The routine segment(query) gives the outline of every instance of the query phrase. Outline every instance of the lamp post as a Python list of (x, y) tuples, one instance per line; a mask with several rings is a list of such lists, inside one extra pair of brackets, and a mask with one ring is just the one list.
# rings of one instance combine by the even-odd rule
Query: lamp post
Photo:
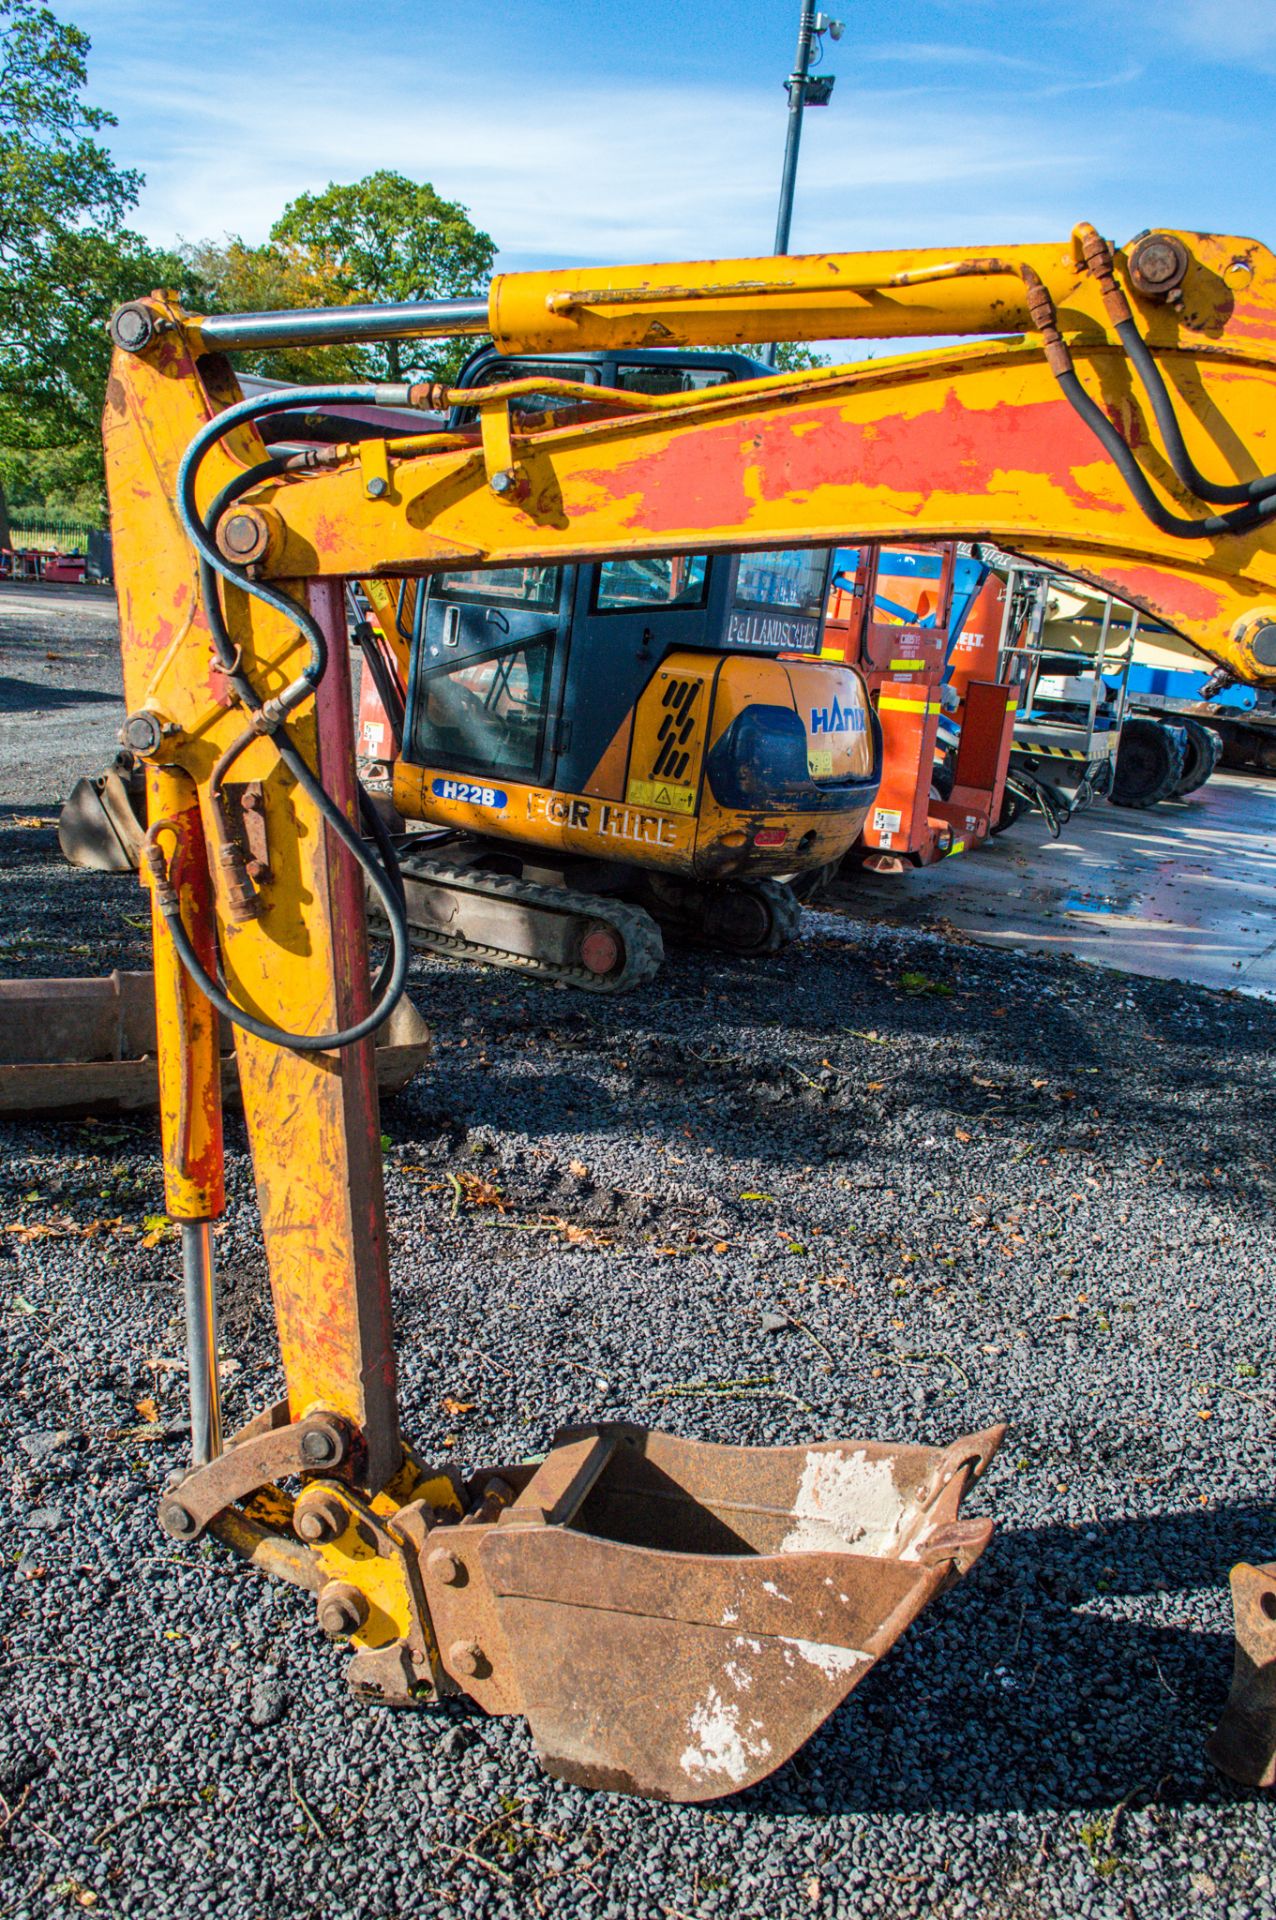
[[(776, 256), (788, 253), (803, 116), (806, 107), (828, 105), (835, 78), (830, 75), (811, 75), (809, 70), (813, 53), (818, 53), (825, 31), (836, 41), (842, 37), (845, 23), (817, 10), (802, 0), (795, 64), (786, 84), (788, 99), (788, 120), (774, 248)], [(771, 343), (764, 348), (762, 357), (767, 364), (775, 365), (776, 345)]]

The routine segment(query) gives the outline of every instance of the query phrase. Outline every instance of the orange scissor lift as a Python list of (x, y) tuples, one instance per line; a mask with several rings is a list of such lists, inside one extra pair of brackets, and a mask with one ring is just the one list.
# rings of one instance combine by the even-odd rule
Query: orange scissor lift
[[(829, 601), (821, 656), (858, 665), (866, 680), (883, 732), (883, 774), (878, 798), (851, 858), (878, 872), (899, 872), (975, 848), (995, 829), (1001, 812), (1017, 707), (1018, 682), (1001, 643), (1003, 583), (991, 574), (972, 605), (954, 646), (952, 606), (957, 542), (941, 544), (939, 583), (917, 580), (915, 622), (879, 618), (878, 579), (882, 547), (872, 542), (859, 547), (853, 585), (834, 585)], [(950, 650), (949, 705), (960, 734), (947, 798), (936, 790), (936, 756)]]

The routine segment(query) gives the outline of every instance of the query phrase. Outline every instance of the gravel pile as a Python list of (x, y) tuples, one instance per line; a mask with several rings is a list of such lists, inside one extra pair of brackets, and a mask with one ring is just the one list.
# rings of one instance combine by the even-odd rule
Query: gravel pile
[[(435, 1914), (1089, 1916), (1272, 1915), (1273, 1803), (1221, 1781), (1201, 1752), (1230, 1671), (1229, 1564), (1276, 1553), (1272, 1503), (1271, 1006), (852, 922), (832, 911), (813, 916), (797, 952), (745, 966), (681, 952), (643, 993), (606, 1005), (434, 961), (416, 965), (413, 991), (437, 1032), (433, 1065), (383, 1113), (407, 1430), (426, 1453), (470, 1466), (541, 1450), (557, 1424), (605, 1415), (761, 1444), (844, 1434), (940, 1441), (1004, 1417), (1011, 1437), (968, 1510), (995, 1514), (999, 1534), (970, 1579), (934, 1607), (791, 1765), (751, 1794), (699, 1811), (591, 1796), (540, 1777), (523, 1726), (463, 1714), (395, 1716), (352, 1705), (305, 1596), (266, 1584), (213, 1545), (181, 1550), (156, 1530), (155, 1498), (186, 1444), (176, 1248), (164, 1232), (155, 1130), (147, 1119), (4, 1128), (0, 1252), (4, 1720), (0, 1728), (0, 1907), (8, 1914), (408, 1919)], [(63, 869), (47, 829), (21, 829), (3, 841), (7, 971), (64, 972), (67, 944), (92, 951), (91, 968), (146, 962), (134, 883)], [(234, 1122), (223, 1262), (228, 1421), (238, 1424), (279, 1387), (247, 1155)]]
[[(1275, 1006), (854, 921), (837, 910), (809, 917), (798, 949), (749, 966), (675, 953), (658, 983), (615, 1005), (549, 992), (500, 974), (418, 962), (412, 991), (436, 1030), (434, 1062), (383, 1114), (406, 1430), (426, 1454), (471, 1466), (540, 1451), (560, 1423), (623, 1416), (706, 1437), (768, 1444), (837, 1435), (941, 1441), (1004, 1417), (1011, 1436), (967, 1510), (996, 1516), (998, 1536), (968, 1580), (933, 1607), (790, 1766), (751, 1794), (698, 1811), (592, 1796), (542, 1778), (524, 1727), (467, 1714), (392, 1715), (353, 1705), (305, 1595), (268, 1585), (213, 1545), (181, 1550), (157, 1531), (155, 1501), (186, 1445), (177, 1248), (165, 1229), (156, 1132), (150, 1119), (0, 1127), (0, 1916), (91, 1912), (158, 1920), (418, 1920), (455, 1914), (667, 1917), (877, 1914), (1036, 1920), (1041, 1916), (1272, 1916), (1274, 1801), (1223, 1782), (1201, 1751), (1230, 1673), (1229, 1565), (1275, 1555), (1271, 1210)], [(74, 775), (109, 758), (119, 684), (108, 602), (34, 603), (0, 592), (0, 972), (45, 975), (147, 965), (144, 904), (134, 881), (66, 870), (51, 825)], [(243, 1130), (230, 1123), (229, 1212), (221, 1232), (227, 1422), (238, 1425), (280, 1388)]]

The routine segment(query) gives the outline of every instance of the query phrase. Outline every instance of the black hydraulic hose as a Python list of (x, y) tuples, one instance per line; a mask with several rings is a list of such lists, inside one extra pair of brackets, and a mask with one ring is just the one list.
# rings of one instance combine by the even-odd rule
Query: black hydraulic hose
[(1160, 531), (1182, 539), (1206, 539), (1248, 532), (1276, 515), (1276, 493), (1225, 514), (1212, 514), (1193, 520), (1169, 512), (1156, 497), (1128, 445), (1104, 411), (1093, 401), (1072, 369), (1055, 372), (1058, 384), (1074, 410), (1099, 440), (1119, 470), (1139, 508)]
[(1249, 481), (1230, 484), (1211, 483), (1199, 470), (1187, 449), (1173, 402), (1161, 371), (1133, 319), (1115, 322), (1115, 330), (1144, 387), (1163, 437), (1173, 470), (1182, 483), (1200, 499), (1217, 504), (1239, 504), (1262, 500), (1276, 493), (1276, 474), (1261, 476)]
[[(182, 923), (175, 889), (160, 882), (163, 858), (157, 852), (156, 894), (182, 964), (213, 1005), (237, 1026), (268, 1043), (303, 1052), (327, 1051), (355, 1043), (374, 1031), (389, 1014), (405, 990), (410, 951), (402, 879), (387, 831), (369, 806), (364, 813), (385, 865), (376, 859), (285, 733), (286, 714), (317, 688), (328, 665), (327, 638), (307, 609), (225, 560), (212, 538), (217, 518), (244, 492), (287, 469), (289, 457), (277, 454), (236, 476), (213, 501), (207, 523), (199, 511), (194, 486), (206, 452), (231, 428), (262, 413), (282, 412), (299, 404), (322, 406), (334, 399), (373, 404), (386, 401), (385, 389), (364, 386), (334, 389), (304, 389), (242, 402), (215, 417), (188, 445), (179, 474), (177, 506), (186, 531), (197, 551), (202, 592), (215, 651), (238, 698), (254, 717), (254, 729), (270, 737), (283, 764), (340, 841), (364, 869), (386, 913), (392, 945), (374, 986), (371, 1011), (350, 1027), (319, 1035), (298, 1034), (258, 1019), (233, 1003), (220, 980), (213, 980), (202, 966)], [(265, 602), (299, 628), (309, 644), (310, 658), (295, 682), (280, 695), (264, 702), (243, 673), (238, 652), (227, 630), (220, 598), (219, 575), (242, 591)], [(391, 389), (391, 403), (406, 403), (407, 388)]]

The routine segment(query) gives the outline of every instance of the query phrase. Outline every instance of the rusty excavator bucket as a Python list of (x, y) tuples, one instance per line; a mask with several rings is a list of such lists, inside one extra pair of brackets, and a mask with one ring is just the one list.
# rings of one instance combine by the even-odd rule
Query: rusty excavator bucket
[(130, 752), (122, 751), (101, 775), (80, 777), (60, 812), (58, 836), (61, 852), (70, 864), (101, 871), (124, 872), (137, 870), (146, 826), (145, 815), (144, 771)]
[(1257, 1567), (1241, 1562), (1232, 1569), (1231, 1584), (1235, 1628), (1234, 1665), (1230, 1694), (1221, 1717), (1207, 1744), (1208, 1755), (1220, 1770), (1243, 1786), (1276, 1788), (1276, 1562)]
[[(542, 1463), (476, 1474), (464, 1488), (442, 1476), (417, 1478), (409, 1499), (387, 1515), (337, 1477), (308, 1480), (292, 1511), (289, 1538), (272, 1529), (262, 1552), (247, 1508), (215, 1511), (227, 1493), (255, 1477), (240, 1449), (261, 1450), (260, 1471), (289, 1464), (269, 1451), (298, 1429), (253, 1430), (171, 1490), (160, 1512), (166, 1530), (188, 1541), (207, 1526), (265, 1567), (317, 1591), (320, 1626), (355, 1649), (349, 1677), (356, 1694), (388, 1704), (419, 1704), (463, 1692), (489, 1713), (524, 1715), (548, 1773), (579, 1785), (686, 1803), (711, 1800), (749, 1787), (779, 1768), (823, 1723), (932, 1599), (968, 1570), (992, 1537), (992, 1520), (960, 1518), (961, 1499), (1002, 1442), (1001, 1426), (938, 1447), (847, 1442), (763, 1449), (700, 1443), (626, 1424), (563, 1431)], [(414, 1595), (400, 1633), (387, 1560)]]

